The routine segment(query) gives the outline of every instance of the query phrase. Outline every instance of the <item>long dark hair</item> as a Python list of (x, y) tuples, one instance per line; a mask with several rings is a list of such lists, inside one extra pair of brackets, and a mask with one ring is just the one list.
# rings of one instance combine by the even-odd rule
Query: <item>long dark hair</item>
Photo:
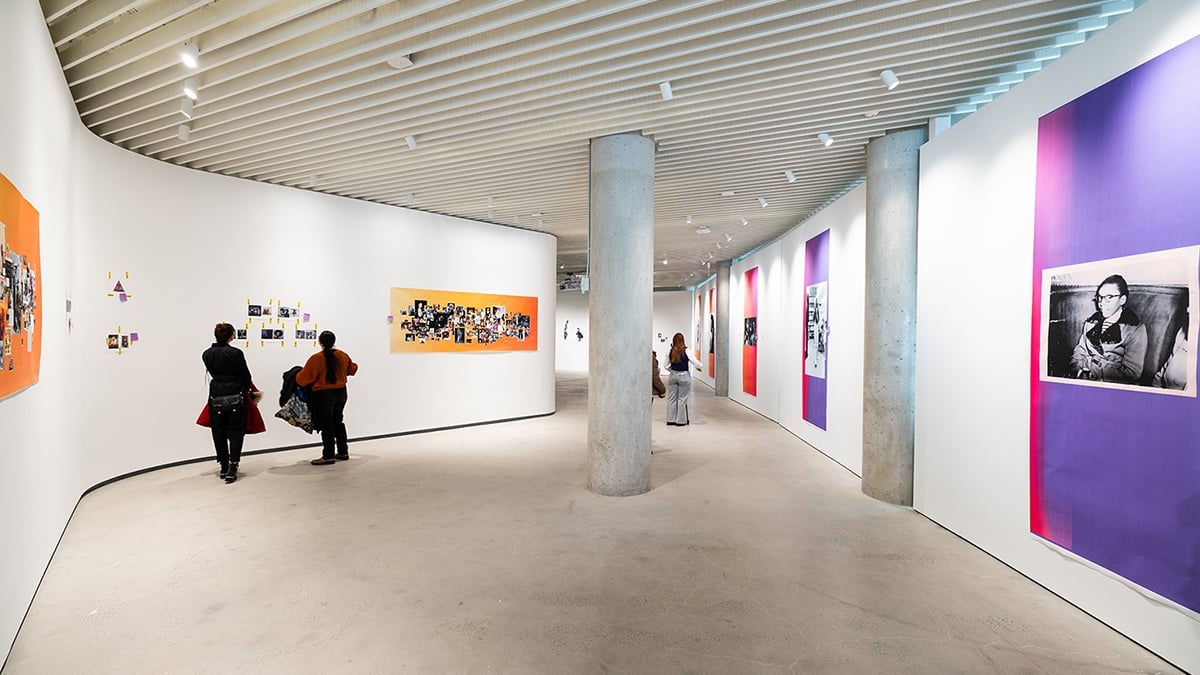
[(328, 384), (337, 382), (338, 364), (333, 347), (335, 343), (336, 337), (331, 331), (324, 331), (319, 334), (318, 340), (323, 349), (326, 368), (325, 380)]

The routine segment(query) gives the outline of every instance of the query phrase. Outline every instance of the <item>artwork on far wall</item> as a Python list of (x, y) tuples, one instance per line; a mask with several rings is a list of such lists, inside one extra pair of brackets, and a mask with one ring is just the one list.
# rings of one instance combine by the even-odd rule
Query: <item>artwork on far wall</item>
[(697, 291), (696, 296), (695, 331), (693, 335), (693, 343), (695, 354), (695, 359), (699, 362), (701, 355), (701, 346), (703, 339), (703, 291)]
[(246, 347), (257, 346), (262, 347), (273, 346), (299, 348), (302, 342), (307, 346), (317, 346), (319, 327), (312, 319), (311, 312), (302, 309), (300, 301), (284, 303), (282, 299), (270, 298), (265, 302), (257, 302), (247, 297), (245, 313), (245, 321), (240, 328), (236, 328), (235, 340), (242, 341)]
[(716, 290), (715, 286), (709, 288), (708, 301), (708, 322), (709, 326), (708, 335), (708, 373), (710, 377), (716, 379), (715, 364), (715, 312)]
[(755, 267), (746, 271), (744, 277), (744, 321), (742, 375), (744, 393), (757, 396), (757, 354), (759, 331), (757, 316), (758, 294), (758, 280), (759, 268)]
[(16, 393), (36, 383), (39, 377), (40, 367), (42, 318), (39, 213), (4, 175), (0, 174), (0, 399)]
[[(1079, 97), (1039, 119), (1033, 262), (1030, 383), (1030, 532), (1051, 545), (1114, 574), (1155, 600), (1200, 612), (1200, 577), (1195, 568), (1200, 526), (1200, 400), (1196, 395), (1197, 288), (1200, 283), (1200, 195), (1195, 179), (1200, 135), (1194, 112), (1200, 108), (1200, 89), (1194, 84), (1200, 50), (1198, 37)], [(1003, 336), (1007, 307), (997, 307), (995, 327), (981, 327), (981, 345), (999, 348), (981, 362), (983, 369), (1003, 367)], [(1006, 278), (987, 279), (1005, 289)]]
[[(390, 326), (390, 353), (454, 352), (473, 351), (536, 351), (538, 347), (537, 330), (538, 297), (502, 295), (426, 289), (391, 288), (390, 307), (394, 319)], [(584, 336), (581, 330), (576, 328), (576, 339), (581, 342)]]
[(805, 248), (805, 297), (804, 374), (802, 386), (803, 418), (821, 429), (826, 429), (827, 409), (827, 384), (826, 379), (829, 348), (829, 305), (828, 290), (829, 268), (829, 231), (825, 230), (807, 241)]

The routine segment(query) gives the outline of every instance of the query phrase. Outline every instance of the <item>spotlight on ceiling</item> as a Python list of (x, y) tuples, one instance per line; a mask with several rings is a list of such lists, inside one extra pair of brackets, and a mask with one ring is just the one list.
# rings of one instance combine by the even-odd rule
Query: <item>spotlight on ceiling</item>
[(796, 179), (794, 172), (790, 170), (785, 170), (785, 175), (789, 183), (794, 183)]
[(664, 101), (673, 99), (673, 94), (670, 82), (668, 80), (658, 84), (661, 96)]
[(198, 66), (199, 47), (194, 42), (189, 41), (185, 43), (181, 51), (180, 56), (181, 61), (186, 67), (194, 69)]
[(742, 226), (744, 226), (748, 225), (748, 220), (744, 217), (739, 217), (739, 221)]
[(198, 80), (195, 76), (186, 78), (183, 84), (183, 93), (190, 99), (195, 101), (198, 97)]
[(703, 226), (696, 227), (696, 234), (707, 234), (711, 232), (711, 229), (707, 226)]
[(823, 132), (818, 134), (817, 138), (824, 147), (828, 147), (832, 145), (834, 141), (833, 137), (827, 133)]
[(762, 208), (766, 208), (768, 205), (768, 201), (763, 197), (758, 197), (757, 202), (758, 200), (758, 202)]
[(663, 266), (668, 265), (668, 260), (664, 258), (662, 261)]
[(194, 108), (193, 101), (189, 98), (185, 97), (180, 100), (179, 112), (189, 119), (193, 118)]
[(693, 223), (693, 216), (691, 215), (687, 215), (686, 218), (686, 223), (690, 225)]
[(177, 136), (179, 140), (185, 142), (190, 139), (190, 133), (191, 129), (189, 123), (185, 123), (179, 125), (177, 129)]
[(410, 150), (416, 150), (418, 146), (417, 139), (412, 135), (405, 135), (404, 139)]
[(890, 91), (900, 84), (900, 80), (893, 71), (889, 69), (882, 70), (879, 75), (885, 86)]
[(396, 70), (404, 70), (413, 66), (413, 62), (410, 55), (405, 54), (403, 55), (397, 55), (390, 57), (386, 60), (387, 65)]
[(725, 240), (728, 242), (731, 242), (733, 238), (731, 234), (727, 233), (724, 233)]
[(487, 199), (487, 205), (489, 209), (493, 208), (495, 204), (494, 197), (492, 196), (488, 196)]

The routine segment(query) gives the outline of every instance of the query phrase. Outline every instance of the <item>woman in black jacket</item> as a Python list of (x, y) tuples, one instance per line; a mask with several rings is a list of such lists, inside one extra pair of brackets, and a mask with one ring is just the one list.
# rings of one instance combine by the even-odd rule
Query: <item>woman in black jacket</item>
[(211, 417), (211, 430), (217, 457), (221, 469), (220, 476), (227, 483), (234, 483), (237, 478), (239, 461), (246, 431), (247, 413), (247, 395), (253, 388), (251, 374), (242, 351), (230, 344), (235, 334), (235, 328), (230, 323), (217, 323), (214, 329), (215, 343), (203, 352), (202, 359), (211, 378), (209, 386), (209, 405)]

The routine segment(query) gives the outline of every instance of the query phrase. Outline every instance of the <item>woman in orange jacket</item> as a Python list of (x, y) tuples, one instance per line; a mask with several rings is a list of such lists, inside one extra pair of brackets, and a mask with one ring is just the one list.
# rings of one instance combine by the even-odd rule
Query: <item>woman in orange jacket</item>
[(347, 377), (356, 374), (358, 366), (347, 353), (334, 347), (336, 337), (331, 331), (324, 331), (317, 337), (323, 351), (311, 355), (295, 379), (298, 386), (311, 387), (309, 405), (313, 420), (313, 426), (320, 430), (323, 444), (322, 457), (310, 461), (314, 465), (326, 465), (349, 459), (347, 433), (343, 417), (344, 410), (347, 400)]

